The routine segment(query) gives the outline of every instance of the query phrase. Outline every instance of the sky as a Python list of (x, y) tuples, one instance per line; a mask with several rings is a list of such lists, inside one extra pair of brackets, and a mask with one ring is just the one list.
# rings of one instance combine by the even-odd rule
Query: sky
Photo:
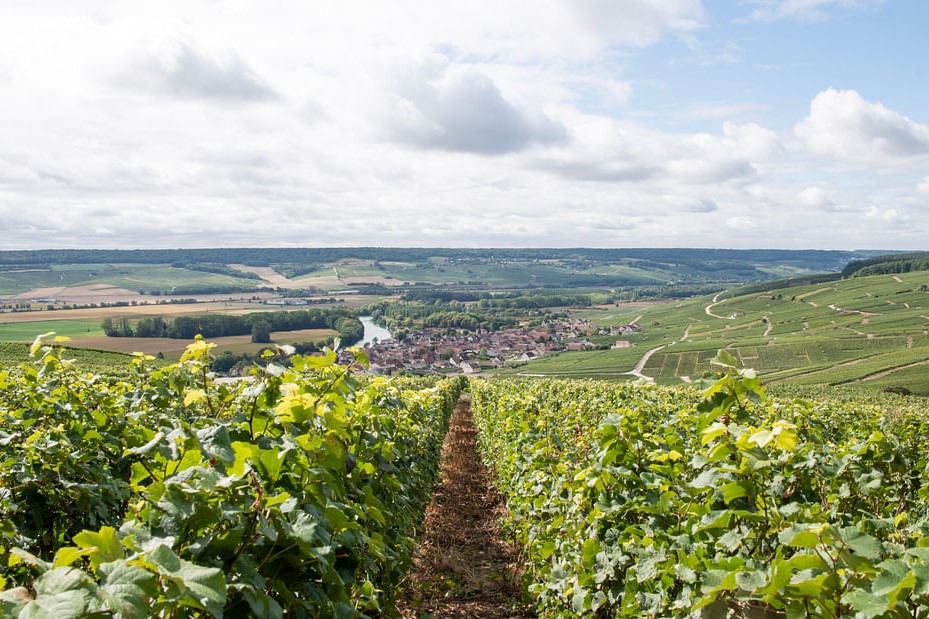
[(334, 0), (120, 0), (4, 0), (0, 6), (0, 249), (348, 246), (484, 247), (681, 247), (920, 250), (929, 247), (929, 5), (925, 0)]

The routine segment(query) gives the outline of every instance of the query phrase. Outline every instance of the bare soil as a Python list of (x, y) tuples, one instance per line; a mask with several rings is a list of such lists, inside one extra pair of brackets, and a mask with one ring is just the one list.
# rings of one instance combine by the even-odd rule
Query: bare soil
[[(193, 340), (165, 338), (117, 337), (100, 336), (75, 336), (68, 342), (68, 346), (128, 353), (141, 352), (148, 354), (156, 354), (160, 352), (173, 359), (178, 357)], [(305, 329), (294, 331), (272, 332), (271, 337), (272, 343), (281, 345), (307, 341), (320, 341), (339, 335), (336, 331), (329, 329)], [(234, 352), (256, 352), (268, 344), (252, 344), (250, 335), (239, 335), (210, 338), (209, 342), (217, 345), (217, 353), (228, 349)]]
[[(0, 323), (21, 323), (51, 320), (101, 320), (107, 317), (127, 316), (131, 317), (192, 315), (208, 313), (239, 314), (261, 311), (279, 310), (281, 307), (265, 305), (240, 299), (239, 300), (211, 301), (206, 300), (196, 303), (163, 303), (159, 304), (154, 301), (144, 304), (110, 307), (88, 307), (72, 309), (62, 309), (48, 310), (43, 307), (24, 312), (0, 311)], [(98, 297), (91, 297), (90, 303), (112, 302), (114, 300)]]
[(456, 408), (443, 447), (440, 479), (426, 512), (425, 530), (414, 557), (414, 566), (401, 588), (398, 606), (404, 618), (431, 619), (481, 618), (494, 619), (536, 617), (527, 604), (520, 583), (520, 563), (514, 548), (502, 538), (498, 522), (505, 509), (500, 497), (491, 487), (489, 474), (478, 455), (476, 440), (477, 431), (472, 421), (469, 399), (465, 395)]
[(77, 303), (128, 301), (144, 298), (138, 292), (107, 284), (91, 284), (89, 285), (34, 288), (30, 291), (10, 296), (10, 300), (15, 302), (36, 299), (49, 299), (70, 304)]
[(352, 285), (361, 284), (380, 284), (389, 287), (397, 287), (402, 286), (405, 284), (415, 284), (416, 280), (402, 280), (390, 278), (390, 279), (380, 276), (375, 276), (354, 276), (341, 278), (341, 281), (346, 284)]
[(267, 292), (254, 292), (230, 294), (186, 295), (143, 295), (135, 291), (106, 284), (92, 284), (61, 287), (49, 287), (35, 288), (26, 292), (3, 297), (9, 303), (31, 302), (40, 304), (53, 303), (84, 305), (95, 303), (135, 302), (139, 304), (149, 304), (153, 305), (178, 299), (195, 298), (201, 301), (221, 301), (230, 299), (234, 296), (239, 299), (260, 298), (271, 298), (279, 295)]
[(281, 288), (298, 288), (302, 285), (285, 277), (270, 267), (261, 267), (238, 264), (228, 264), (229, 267), (237, 270), (256, 274), (265, 281)]

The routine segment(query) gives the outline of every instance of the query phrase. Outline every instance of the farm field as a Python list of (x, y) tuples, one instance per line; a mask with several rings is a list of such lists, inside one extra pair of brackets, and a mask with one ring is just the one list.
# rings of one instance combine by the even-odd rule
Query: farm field
[[(228, 298), (216, 301), (207, 296), (205, 301), (192, 303), (160, 303), (50, 310), (41, 305), (30, 311), (0, 311), (0, 342), (31, 342), (40, 334), (51, 332), (71, 338), (67, 346), (126, 353), (141, 352), (154, 355), (161, 353), (168, 359), (177, 360), (189, 341), (164, 338), (117, 338), (104, 336), (100, 325), (105, 318), (115, 319), (124, 316), (134, 322), (140, 319), (159, 316), (168, 319), (184, 316), (221, 314), (240, 315), (261, 312), (280, 311), (284, 306), (262, 303), (255, 299)], [(321, 342), (338, 333), (330, 329), (308, 329), (303, 330), (271, 333), (271, 339), (274, 344), (290, 344), (302, 342)], [(228, 351), (237, 354), (258, 352), (262, 345), (250, 343), (248, 336), (216, 337), (217, 353)], [(328, 307), (339, 305), (358, 307), (383, 298), (360, 295), (339, 297), (339, 302), (321, 306)], [(302, 308), (314, 306), (296, 306)]]
[[(99, 336), (74, 337), (67, 343), (70, 348), (86, 348), (126, 353), (140, 352), (151, 355), (163, 354), (166, 359), (177, 361), (190, 342), (186, 340), (167, 338), (113, 337)], [(301, 342), (320, 342), (337, 335), (336, 331), (329, 329), (306, 329), (297, 331), (271, 332), (271, 344), (285, 345)], [(237, 354), (247, 353), (254, 354), (269, 345), (252, 343), (249, 335), (210, 338), (211, 342), (216, 345), (215, 352), (220, 353), (227, 351)]]
[[(98, 374), (108, 375), (124, 373), (130, 361), (126, 354), (108, 351), (74, 348), (67, 348), (62, 356), (67, 359), (73, 359), (78, 367), (82, 370)], [(0, 371), (7, 371), (14, 370), (24, 363), (30, 360), (29, 344), (0, 342)], [(154, 365), (160, 365), (164, 363), (157, 360), (150, 363)]]
[[(103, 336), (102, 332), (97, 335), (73, 335), (67, 343), (69, 350), (82, 348), (98, 351), (107, 351), (128, 354), (139, 352), (150, 355), (162, 354), (167, 360), (177, 361), (190, 342), (186, 340), (166, 338), (114, 337)], [(337, 335), (336, 331), (329, 329), (306, 329), (297, 331), (271, 332), (271, 344), (285, 345), (301, 342), (322, 342)], [(216, 345), (216, 353), (229, 352), (237, 354), (247, 353), (254, 354), (269, 344), (257, 344), (250, 341), (249, 335), (212, 338), (211, 342)], [(37, 333), (27, 334), (27, 336), (15, 341), (25, 342), (34, 340)], [(55, 332), (59, 335), (67, 335), (65, 331)]]
[(0, 269), (0, 305), (34, 304), (39, 307), (116, 303), (159, 304), (171, 299), (190, 298), (207, 301), (262, 299), (279, 296), (273, 290), (315, 287), (324, 290), (340, 290), (351, 286), (357, 279), (340, 280), (335, 275), (336, 271), (330, 268), (294, 279), (285, 278), (268, 267), (251, 267), (244, 265), (227, 265), (231, 270), (258, 276), (258, 278), (239, 277), (156, 264), (54, 264), (40, 269)]
[(466, 285), (499, 288), (656, 285), (734, 283), (793, 274), (811, 273), (838, 268), (848, 260), (876, 254), (871, 252), (753, 250), (647, 249), (616, 250), (590, 249), (474, 249), (335, 248), (329, 249), (214, 249), (129, 251), (89, 250), (0, 252), (0, 295), (31, 296), (40, 290), (53, 299), (62, 289), (86, 287), (109, 288), (112, 292), (157, 292), (162, 295), (196, 293), (227, 289), (246, 291), (260, 287), (290, 289), (310, 287), (332, 292), (368, 282), (393, 287), (405, 284)]
[(187, 291), (202, 292), (211, 288), (224, 288), (231, 287), (254, 288), (266, 283), (261, 280), (235, 277), (157, 264), (53, 264), (43, 268), (17, 269), (0, 269), (0, 295), (9, 296), (15, 299), (34, 290), (54, 291), (61, 288), (93, 286), (98, 290), (115, 289), (139, 293), (156, 291), (162, 294), (183, 294)]
[(571, 313), (603, 328), (635, 323), (639, 332), (620, 336), (598, 336), (595, 342), (611, 346), (617, 339), (631, 342), (630, 348), (605, 351), (567, 353), (537, 360), (503, 373), (573, 377), (580, 376), (629, 378), (628, 373), (648, 350), (656, 349), (642, 368), (642, 374), (664, 385), (686, 382), (712, 370), (709, 361), (723, 347), (747, 367), (754, 367), (767, 382), (835, 385), (860, 384), (877, 388), (904, 387), (916, 393), (929, 394), (929, 372), (921, 378), (922, 361), (929, 360), (929, 272), (923, 271), (894, 275), (878, 275), (840, 280), (833, 282), (768, 290), (762, 293), (739, 294), (738, 288), (726, 293), (664, 304), (590, 308)]
[(364, 283), (375, 283), (393, 287), (409, 284), (422, 283), (434, 285), (469, 283), (487, 287), (507, 289), (548, 286), (569, 286), (574, 278), (588, 276), (606, 276), (625, 279), (631, 284), (660, 284), (674, 278), (673, 274), (666, 271), (649, 271), (626, 265), (608, 265), (591, 268), (579, 268), (558, 261), (544, 262), (520, 262), (496, 264), (459, 264), (441, 260), (433, 260), (423, 263), (413, 263), (348, 260), (339, 262), (327, 268), (295, 278), (294, 282), (309, 287), (331, 290)]
[[(525, 558), (531, 603), (542, 616), (669, 616), (682, 609), (743, 613), (747, 608), (797, 616), (912, 616), (929, 608), (929, 570), (922, 540), (929, 531), (923, 408), (920, 399), (877, 392), (879, 388), (925, 393), (929, 354), (929, 271), (708, 296), (674, 302), (603, 305), (570, 311), (601, 329), (636, 324), (637, 330), (591, 336), (604, 345), (627, 339), (631, 347), (553, 355), (503, 371), (527, 378), (470, 379), (479, 448), (510, 510), (504, 529)], [(1, 503), (17, 537), (56, 562), (46, 569), (60, 577), (68, 564), (92, 569), (79, 585), (96, 591), (106, 586), (106, 570), (97, 572), (88, 539), (106, 540), (108, 557), (142, 581), (162, 582), (161, 560), (180, 563), (210, 581), (197, 584), (208, 614), (233, 614), (256, 604), (378, 612), (393, 605), (392, 588), (408, 566), (413, 537), (383, 528), (387, 504), (408, 514), (392, 481), (370, 494), (371, 473), (410, 468), (411, 458), (395, 466), (363, 419), (385, 424), (378, 430), (408, 445), (409, 436), (395, 433), (398, 410), (432, 411), (407, 430), (427, 433), (415, 449), (430, 456), (426, 478), (416, 477), (415, 510), (423, 509), (442, 431), (461, 378), (435, 391), (433, 379), (347, 376), (330, 355), (257, 374), (271, 392), (216, 385), (203, 377), (209, 345), (181, 340), (103, 337), (93, 326), (122, 310), (135, 321), (168, 308), (178, 313), (241, 313), (282, 308), (246, 301), (0, 313), (0, 335), (30, 341), (35, 327), (72, 337), (62, 355), (101, 377), (78, 374), (47, 356), (40, 373), (16, 368), (27, 359), (28, 344), (0, 344), (0, 369), (13, 370), (5, 383), (35, 407), (58, 411), (61, 398), (107, 407), (100, 418), (53, 417), (30, 437), (38, 445), (8, 440), (6, 464), (65, 452), (75, 474), (86, 476), (83, 466), (121, 466), (89, 455), (73, 460), (74, 447), (56, 451), (65, 437), (53, 422), (88, 424), (88, 440), (116, 441), (113, 453), (130, 453), (138, 466), (102, 488), (100, 497), (60, 504), (48, 525), (35, 528), (14, 503)], [(257, 492), (277, 524), (274, 535), (315, 536), (305, 522), (321, 522), (342, 535), (338, 555), (295, 544), (331, 570), (312, 573), (313, 582), (327, 582), (324, 593), (277, 595), (290, 581), (264, 586), (271, 572), (253, 581), (246, 594), (221, 576), (220, 566), (249, 573), (251, 563), (230, 558), (226, 530), (242, 530), (273, 553), (288, 552), (248, 523)], [(192, 509), (214, 543), (204, 548), (164, 540), (158, 558), (133, 554), (132, 539), (99, 527), (101, 516), (70, 507), (112, 500), (106, 493), (171, 493), (171, 501), (132, 501), (130, 512), (110, 514), (136, 532), (159, 510)], [(127, 356), (98, 351), (103, 345), (160, 356), (135, 384), (125, 371), (120, 381), (107, 382)], [(246, 335), (211, 339), (213, 353), (256, 351)], [(278, 344), (329, 338), (332, 329), (271, 333)], [(729, 372), (705, 398), (691, 383), (721, 364)], [(357, 499), (348, 515), (311, 498), (345, 491)], [(49, 594), (37, 572), (7, 570), (6, 583), (36, 583), (37, 597)], [(170, 604), (193, 597), (170, 586), (136, 603)], [(108, 417), (124, 404), (137, 407), (119, 437)], [(183, 452), (158, 443), (169, 431), (186, 438)], [(289, 459), (291, 442), (316, 459), (315, 464)], [(755, 373), (737, 367), (753, 367), (779, 399), (765, 400)], [(194, 507), (184, 507), (192, 481), (202, 482)], [(309, 491), (304, 483), (309, 468), (324, 473)], [(266, 453), (271, 438), (283, 440), (278, 456)], [(10, 434), (22, 426), (15, 414), (4, 419)], [(351, 556), (355, 570), (334, 567), (344, 556)], [(304, 492), (300, 511), (289, 506), (295, 492)], [(0, 537), (0, 556), (14, 546)], [(661, 384), (630, 383), (643, 376)], [(572, 380), (538, 379), (550, 373)], [(393, 408), (380, 409), (386, 392)], [(352, 406), (354, 422), (341, 413)], [(345, 433), (358, 422), (361, 434)]]
[(27, 322), (0, 323), (0, 341), (7, 342), (31, 342), (41, 333), (54, 332), (58, 335), (72, 338), (102, 336), (103, 332), (99, 321), (89, 320), (63, 320), (46, 320)]

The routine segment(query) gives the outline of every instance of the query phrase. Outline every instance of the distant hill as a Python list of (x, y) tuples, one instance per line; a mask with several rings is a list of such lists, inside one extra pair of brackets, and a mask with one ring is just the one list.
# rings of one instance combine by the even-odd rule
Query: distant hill
[(0, 264), (11, 265), (116, 263), (167, 264), (178, 262), (195, 263), (238, 263), (255, 266), (266, 266), (279, 263), (327, 263), (349, 258), (369, 260), (424, 261), (438, 256), (457, 260), (489, 259), (542, 260), (547, 259), (590, 260), (608, 262), (627, 260), (644, 260), (670, 264), (690, 265), (699, 263), (711, 268), (721, 262), (732, 261), (748, 264), (767, 264), (792, 265), (813, 271), (837, 271), (850, 261), (867, 259), (881, 252), (870, 251), (795, 250), (769, 249), (633, 248), (471, 248), (465, 249), (427, 248), (357, 247), (353, 248), (210, 248), (188, 249), (56, 249), (0, 251)]
[(855, 277), (782, 281), (780, 286), (753, 286), (679, 302), (599, 308), (574, 312), (606, 330), (633, 322), (640, 328), (633, 334), (599, 336), (595, 342), (606, 347), (621, 339), (632, 345), (616, 349), (571, 353), (544, 358), (511, 372), (538, 375), (634, 379), (630, 372), (649, 350), (654, 350), (640, 370), (644, 375), (662, 383), (675, 384), (694, 380), (714, 369), (709, 363), (719, 348), (725, 348), (746, 367), (754, 368), (768, 384), (845, 385), (875, 389), (895, 389), (929, 396), (929, 270), (864, 275), (860, 269)]
[(865, 259), (857, 259), (850, 262), (841, 272), (842, 277), (856, 277), (881, 274), (904, 273), (915, 271), (929, 270), (929, 252), (916, 252), (912, 253), (883, 255)]
[[(84, 249), (51, 249), (27, 251), (0, 251), (0, 270), (10, 275), (9, 291), (30, 287), (20, 280), (38, 280), (32, 287), (55, 284), (54, 277), (66, 285), (76, 285), (81, 265), (90, 268), (98, 282), (105, 267), (115, 265), (160, 265), (175, 268), (174, 276), (181, 276), (181, 271), (196, 272), (200, 276), (185, 275), (187, 282), (170, 282), (171, 272), (160, 273), (157, 278), (132, 276), (115, 283), (135, 290), (184, 291), (242, 290), (278, 284), (260, 279), (258, 273), (242, 269), (271, 269), (282, 278), (293, 280), (293, 284), (283, 287), (352, 288), (364, 283), (399, 285), (405, 282), (425, 284), (499, 288), (610, 287), (660, 286), (664, 288), (710, 284), (732, 285), (800, 275), (841, 271), (850, 261), (870, 259), (881, 252), (761, 249), (753, 250), (682, 248), (560, 248), (556, 249), (484, 248), (458, 249), (440, 248), (225, 248), (112, 250)], [(42, 271), (55, 271), (42, 277), (21, 274)]]

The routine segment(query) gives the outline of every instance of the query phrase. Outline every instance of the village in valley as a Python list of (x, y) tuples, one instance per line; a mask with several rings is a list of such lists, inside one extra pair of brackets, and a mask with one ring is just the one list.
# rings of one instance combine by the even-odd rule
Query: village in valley
[[(389, 339), (373, 342), (366, 349), (370, 362), (369, 373), (390, 374), (398, 372), (427, 373), (451, 373), (476, 374), (483, 371), (521, 364), (556, 352), (592, 350), (601, 347), (590, 340), (593, 336), (630, 334), (639, 331), (636, 324), (624, 325), (605, 329), (592, 326), (589, 321), (565, 318), (546, 320), (536, 326), (505, 329), (495, 331), (481, 330), (470, 332), (444, 328), (426, 328), (410, 334), (401, 340)], [(613, 347), (618, 348), (629, 346), (629, 340), (617, 340)]]

